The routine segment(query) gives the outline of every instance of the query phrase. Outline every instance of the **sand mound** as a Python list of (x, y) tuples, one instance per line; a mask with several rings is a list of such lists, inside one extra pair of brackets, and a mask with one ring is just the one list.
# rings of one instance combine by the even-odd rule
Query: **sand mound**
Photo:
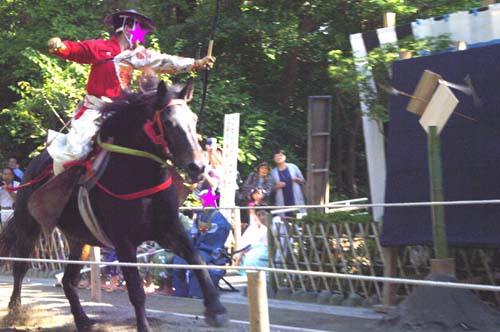
[[(428, 332), (447, 331), (453, 332), (466, 331), (500, 332), (500, 313), (483, 302), (471, 290), (437, 287), (419, 286), (400, 304), (392, 310), (380, 321), (379, 325), (383, 331), (424, 331)], [(458, 282), (455, 278), (445, 274), (429, 274), (426, 279), (435, 281)]]

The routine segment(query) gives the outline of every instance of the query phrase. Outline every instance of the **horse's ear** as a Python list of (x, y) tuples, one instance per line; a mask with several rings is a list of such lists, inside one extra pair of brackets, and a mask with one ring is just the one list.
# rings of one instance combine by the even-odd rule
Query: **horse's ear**
[(158, 98), (162, 98), (166, 95), (167, 91), (167, 88), (165, 83), (162, 79), (158, 85), (157, 90), (157, 96)]
[(194, 80), (190, 79), (183, 89), (182, 90), (179, 97), (187, 101), (185, 102), (189, 102), (192, 100), (194, 91)]

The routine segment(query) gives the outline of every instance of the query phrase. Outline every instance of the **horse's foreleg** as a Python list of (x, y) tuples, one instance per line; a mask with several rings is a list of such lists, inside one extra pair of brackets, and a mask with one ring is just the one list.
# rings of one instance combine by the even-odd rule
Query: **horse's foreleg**
[[(65, 295), (69, 302), (71, 307), (71, 311), (78, 331), (84, 331), (95, 322), (86, 315), (80, 302), (77, 290), (77, 286), (80, 279), (80, 270), (83, 265), (77, 264), (68, 264), (65, 269), (62, 281), (63, 288)], [(79, 260), (82, 252), (83, 247), (83, 243), (70, 243), (70, 251), (69, 260)]]
[[(203, 293), (204, 303), (206, 309), (205, 314), (206, 321), (209, 325), (219, 327), (225, 325), (228, 321), (227, 311), (220, 301), (218, 292), (207, 270), (194, 269), (194, 274), (198, 280)], [(163, 242), (159, 241), (162, 246), (170, 243), (175, 252), (182, 257), (191, 265), (204, 265), (206, 264), (199, 253), (193, 246), (191, 241), (185, 232), (177, 233), (173, 232), (168, 235), (174, 234), (177, 236), (171, 236)]]
[[(145, 307), (146, 296), (142, 284), (142, 280), (136, 267), (121, 267), (126, 284), (130, 301), (134, 307), (136, 316), (137, 330), (139, 332), (152, 332), (146, 316)], [(136, 255), (136, 248), (131, 245), (124, 247), (116, 248), (116, 251), (119, 261), (135, 263), (137, 262)]]

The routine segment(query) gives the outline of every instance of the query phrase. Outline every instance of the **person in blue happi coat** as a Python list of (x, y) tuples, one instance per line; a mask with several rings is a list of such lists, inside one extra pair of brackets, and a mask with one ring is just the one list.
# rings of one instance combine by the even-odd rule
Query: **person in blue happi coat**
[[(191, 228), (190, 235), (195, 247), (208, 265), (225, 265), (228, 261), (227, 256), (224, 255), (224, 245), (231, 229), (231, 225), (223, 215), (216, 209), (205, 209), (198, 212)], [(171, 272), (175, 296), (184, 297), (203, 298), (202, 291), (197, 279), (192, 270), (178, 269), (172, 269)], [(224, 276), (225, 270), (209, 270), (209, 273), (216, 286), (220, 280)], [(179, 256), (175, 256), (172, 264), (188, 264), (184, 259)]]

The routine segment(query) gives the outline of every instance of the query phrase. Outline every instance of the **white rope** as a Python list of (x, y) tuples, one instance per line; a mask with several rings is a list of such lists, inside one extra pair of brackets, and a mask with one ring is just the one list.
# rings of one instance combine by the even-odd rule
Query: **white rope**
[[(447, 205), (479, 205), (498, 204), (500, 203), (500, 199), (494, 199), (490, 200), (477, 200), (455, 201), (419, 202), (410, 202), (388, 203), (351, 204), (342, 204), (344, 203), (337, 204), (333, 203), (320, 205), (304, 205), (282, 206), (263, 206), (245, 207), (241, 206), (223, 207), (218, 207), (215, 209), (237, 209), (243, 210), (254, 209), (288, 209), (311, 208), (343, 208), (347, 207), (352, 208), (387, 207), (405, 207), (424, 206)], [(214, 209), (214, 207), (180, 207), (180, 210), (193, 210)]]
[[(149, 268), (153, 267), (187, 269), (235, 270), (259, 271), (289, 274), (306, 275), (327, 277), (343, 279), (371, 281), (377, 282), (407, 284), (421, 286), (428, 286), (452, 288), (467, 289), (483, 291), (487, 291), (500, 292), (500, 286), (496, 286), (473, 284), (449, 282), (395, 278), (355, 275), (336, 273), (313, 271), (306, 271), (258, 267), (227, 266), (211, 265), (195, 265), (173, 264), (140, 263), (111, 262), (105, 264), (109, 266), (130, 267), (145, 267)], [(6, 257), (0, 257), (0, 261), (60, 263), (64, 264), (93, 265), (101, 265), (103, 262), (91, 261), (58, 260), (52, 259), (37, 259)]]

